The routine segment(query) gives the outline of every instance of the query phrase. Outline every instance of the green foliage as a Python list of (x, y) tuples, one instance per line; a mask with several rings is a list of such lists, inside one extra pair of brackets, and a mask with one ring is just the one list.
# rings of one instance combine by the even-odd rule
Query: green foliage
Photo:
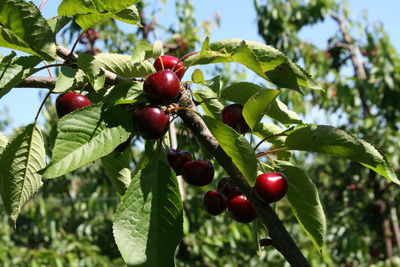
[(45, 153), (43, 139), (42, 135), (36, 124), (31, 124), (17, 131), (1, 154), (0, 161), (0, 169), (2, 170), (0, 174), (0, 194), (3, 200), (3, 204), (14, 224), (22, 208), (37, 191), (42, 185), (41, 177), (38, 173), (45, 165)]
[(131, 181), (131, 174), (130, 167), (131, 157), (131, 153), (130, 149), (127, 149), (121, 153), (119, 152), (113, 152), (101, 158), (102, 165), (107, 176), (119, 194), (123, 196)]
[(116, 212), (113, 228), (115, 239), (122, 256), (127, 264), (149, 266), (174, 266), (174, 260), (175, 250), (181, 239), (182, 233), (183, 208), (180, 196), (178, 184), (172, 170), (166, 162), (166, 158), (162, 159), (158, 159), (148, 155), (144, 161), (141, 170), (133, 177), (128, 189), (121, 203)]

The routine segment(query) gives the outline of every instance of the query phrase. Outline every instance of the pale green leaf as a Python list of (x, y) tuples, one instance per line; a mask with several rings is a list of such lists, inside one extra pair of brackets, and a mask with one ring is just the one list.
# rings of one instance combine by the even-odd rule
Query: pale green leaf
[(131, 56), (126, 55), (114, 54), (102, 53), (95, 56), (96, 63), (99, 67), (117, 74), (118, 75), (127, 78), (141, 77), (145, 77), (155, 72), (153, 65), (149, 61), (144, 61), (140, 63), (135, 64)]
[(250, 97), (246, 102), (243, 108), (242, 114), (251, 129), (259, 122), (265, 113), (269, 106), (275, 99), (279, 95), (280, 91), (272, 89), (263, 89), (265, 90), (259, 91)]
[(204, 88), (200, 90), (195, 90), (194, 95), (199, 102), (201, 102), (201, 106), (204, 111), (206, 115), (212, 117), (216, 119), (220, 119), (221, 117), (221, 112), (224, 107), (224, 105), (218, 100), (218, 96), (217, 95), (214, 91), (207, 87), (204, 87)]
[(295, 112), (288, 109), (287, 105), (282, 102), (278, 99), (274, 100), (276, 101), (273, 101), (266, 111), (266, 115), (276, 120), (285, 125), (296, 124), (303, 124), (303, 123), (300, 117)]
[(301, 169), (286, 161), (276, 160), (275, 172), (276, 171), (284, 173), (288, 179), (288, 187), (289, 185), (287, 196), (292, 210), (301, 227), (310, 238), (320, 254), (322, 253), (326, 238), (326, 218), (321, 204), (316, 186), (308, 177), (306, 173)]
[(109, 94), (105, 96), (104, 101), (106, 107), (123, 104), (130, 104), (134, 103), (138, 101), (145, 101), (143, 94), (143, 82), (135, 82), (125, 82), (115, 85), (113, 89), (109, 93)]
[(43, 137), (38, 127), (34, 124), (30, 124), (18, 130), (14, 135), (4, 150), (0, 157), (0, 192), (4, 206), (11, 219), (15, 222), (22, 208), (25, 204), (38, 190), (42, 184), (41, 177), (38, 172), (45, 167), (45, 153)]
[(88, 78), (90, 83), (96, 91), (102, 88), (105, 82), (105, 78), (104, 71), (100, 68), (100, 64), (97, 61), (92, 55), (85, 53), (79, 53), (77, 63), (80, 69), (85, 73)]
[(255, 156), (254, 150), (245, 138), (230, 127), (223, 123), (208, 116), (203, 116), (204, 121), (211, 132), (223, 149), (237, 166), (244, 175), (250, 184), (253, 185), (257, 174), (257, 160)]
[(0, 156), (6, 146), (8, 142), (7, 138), (1, 133), (0, 134)]
[[(282, 134), (286, 131), (285, 130), (278, 126), (274, 124), (270, 123), (257, 123), (251, 132), (262, 139), (268, 138), (268, 139), (264, 141), (273, 144), (273, 148), (284, 148), (285, 146), (285, 142), (286, 138), (285, 134)], [(281, 159), (288, 160), (292, 154), (290, 151), (280, 151), (273, 154), (276, 155), (278, 159)]]
[(179, 191), (179, 187), (174, 173), (166, 162), (160, 159), (159, 155), (154, 155), (150, 158), (146, 158), (142, 170), (138, 172), (131, 182), (129, 187), (116, 212), (113, 227), (113, 231), (116, 243), (126, 264), (130, 265), (151, 266), (174, 266), (174, 257), (176, 248), (181, 240), (183, 232), (182, 228), (183, 220), (183, 207)]
[(204, 75), (203, 74), (201, 70), (199, 69), (195, 69), (192, 74), (192, 80), (193, 82), (201, 85), (205, 85)]
[(55, 35), (48, 24), (46, 20), (42, 17), (41, 13), (38, 9), (32, 2), (28, 2), (21, 0), (2, 0), (0, 3), (0, 46), (20, 50), (29, 53), (41, 56), (44, 60), (52, 60), (56, 58), (56, 50)]
[(121, 196), (124, 195), (131, 181), (131, 176), (132, 174), (130, 168), (131, 157), (131, 153), (130, 149), (125, 149), (123, 153), (113, 152), (108, 155), (101, 158), (101, 161), (104, 168), (106, 174), (113, 185), (117, 191)]
[(117, 146), (128, 138), (132, 129), (131, 115), (121, 107), (117, 106), (104, 111), (101, 104), (95, 104), (75, 111), (64, 116), (58, 121), (57, 128), (57, 136), (51, 162), (43, 174), (46, 178), (54, 178), (65, 174), (82, 166), (87, 164), (112, 152)]
[(69, 23), (72, 21), (72, 17), (68, 17), (65, 16), (61, 17), (56, 17), (48, 19), (47, 20), (48, 23), (53, 32), (56, 34), (62, 29)]
[(396, 183), (400, 185), (400, 182), (395, 173), (390, 163), (384, 154), (372, 145), (361, 139), (351, 135), (340, 129), (335, 128), (331, 126), (317, 125), (305, 125), (297, 128), (288, 134), (285, 144), (288, 149), (295, 150), (299, 150), (331, 155), (337, 157), (351, 160), (357, 162)]
[(56, 82), (55, 87), (53, 90), (54, 93), (61, 93), (73, 88), (75, 83), (75, 76), (78, 71), (78, 69), (69, 67), (67, 66), (62, 66), (58, 75)]

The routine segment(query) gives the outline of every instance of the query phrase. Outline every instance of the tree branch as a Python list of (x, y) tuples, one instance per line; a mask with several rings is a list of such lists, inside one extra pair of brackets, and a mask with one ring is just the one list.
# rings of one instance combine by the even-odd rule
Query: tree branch
[(310, 266), (306, 259), (301, 252), (270, 205), (261, 201), (252, 193), (252, 189), (243, 175), (227, 154), (223, 150), (211, 133), (200, 116), (187, 109), (196, 109), (187, 90), (181, 90), (181, 96), (178, 102), (181, 107), (187, 108), (178, 111), (178, 114), (182, 119), (187, 127), (191, 129), (201, 143), (215, 158), (221, 165), (229, 175), (241, 189), (252, 204), (256, 210), (259, 217), (266, 226), (273, 241), (274, 246), (285, 258), (292, 266), (301, 267)]
[(30, 77), (26, 78), (21, 82), (17, 85), (14, 87), (21, 88), (45, 88), (52, 89), (55, 87), (56, 79), (57, 78), (38, 77)]
[(359, 47), (355, 46), (353, 40), (348, 33), (341, 18), (337, 15), (333, 14), (331, 16), (333, 20), (334, 20), (338, 23), (339, 29), (343, 37), (343, 43), (348, 45), (347, 47), (343, 46), (349, 50), (352, 63), (355, 75), (358, 80), (363, 82), (357, 88), (362, 105), (364, 118), (370, 117), (370, 110), (365, 98), (365, 89), (364, 87), (366, 83), (367, 78), (364, 66), (358, 55), (360, 54)]

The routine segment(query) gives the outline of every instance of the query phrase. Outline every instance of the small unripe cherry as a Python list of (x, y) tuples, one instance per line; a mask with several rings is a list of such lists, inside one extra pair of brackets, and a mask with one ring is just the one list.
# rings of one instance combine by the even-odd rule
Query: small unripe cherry
[(171, 167), (175, 172), (178, 175), (182, 174), (181, 173), (182, 167), (185, 163), (190, 161), (192, 160), (192, 156), (189, 151), (183, 150), (171, 149), (173, 148), (169, 149), (167, 156), (168, 161)]
[(269, 173), (262, 174), (257, 176), (256, 182), (253, 189), (255, 194), (259, 199), (268, 203), (272, 203), (280, 200), (287, 193), (288, 189), (288, 184), (286, 176), (284, 174), (277, 172), (273, 172)]
[(169, 127), (169, 116), (161, 109), (157, 107), (153, 107), (149, 106), (151, 107), (146, 107), (135, 112), (133, 118), (134, 127), (137, 132), (145, 139), (158, 139), (162, 137), (167, 131)]
[(203, 186), (211, 183), (213, 179), (214, 175), (214, 168), (210, 161), (206, 159), (198, 159), (200, 160), (195, 160), (187, 162), (183, 164), (181, 172), (183, 179), (188, 183), (192, 185), (199, 186)]
[(223, 195), (216, 191), (212, 190), (210, 190), (204, 195), (203, 202), (203, 206), (206, 211), (210, 214), (215, 216), (220, 214), (226, 210), (227, 206), (226, 198)]
[(151, 74), (146, 78), (143, 84), (143, 89), (145, 96), (149, 101), (151, 103), (155, 105), (161, 105), (169, 103), (176, 99), (180, 91), (180, 81), (177, 75), (173, 72), (169, 70), (161, 70), (161, 71)]
[(179, 79), (183, 79), (182, 78), (185, 72), (185, 70), (183, 62), (179, 62), (179, 59), (175, 57), (167, 55), (162, 55), (155, 60), (154, 65), (155, 69), (158, 71), (165, 69), (167, 69), (171, 70), (175, 72)]
[(232, 104), (225, 107), (224, 108), (221, 113), (221, 117), (223, 122), (240, 133), (243, 134), (249, 131), (250, 128), (246, 122), (244, 118), (242, 112), (244, 107), (240, 104)]
[(69, 113), (75, 110), (88, 106), (92, 104), (90, 100), (85, 96), (81, 94), (69, 91), (58, 96), (56, 100), (56, 109), (58, 117), (60, 118)]
[(243, 194), (235, 197), (228, 201), (228, 209), (230, 214), (233, 219), (239, 222), (244, 223), (249, 223), (256, 219), (257, 218), (257, 214), (255, 210), (252, 205)]

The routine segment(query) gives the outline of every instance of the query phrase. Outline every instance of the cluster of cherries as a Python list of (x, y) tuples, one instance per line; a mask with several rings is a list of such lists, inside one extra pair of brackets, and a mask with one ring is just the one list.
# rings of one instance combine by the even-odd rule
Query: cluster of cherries
[[(159, 139), (166, 133), (169, 127), (169, 114), (160, 107), (172, 103), (179, 95), (181, 85), (180, 81), (185, 72), (184, 64), (174, 57), (165, 55), (156, 59), (154, 66), (157, 71), (146, 78), (143, 84), (144, 93), (150, 104), (135, 111), (133, 117), (134, 129), (145, 139)], [(239, 222), (248, 223), (254, 220), (257, 216), (255, 210), (240, 189), (230, 177), (222, 177), (217, 184), (217, 190), (211, 190), (206, 193), (203, 202), (204, 208), (210, 215), (218, 215), (228, 209), (233, 219)], [(193, 160), (191, 153), (185, 150), (170, 149), (167, 156), (170, 165), (177, 175), (181, 175), (187, 183), (196, 186), (204, 186), (210, 184), (214, 177), (214, 167), (208, 159), (201, 159)], [(287, 178), (281, 173), (272, 172), (259, 175), (256, 180), (253, 190), (256, 196), (261, 200), (268, 203), (276, 202), (284, 196), (288, 189)], [(57, 116), (61, 117), (75, 110), (92, 104), (86, 96), (69, 91), (60, 95), (56, 101)], [(237, 103), (226, 106), (221, 113), (221, 119), (226, 124), (242, 134), (250, 130), (242, 114), (243, 106)]]

